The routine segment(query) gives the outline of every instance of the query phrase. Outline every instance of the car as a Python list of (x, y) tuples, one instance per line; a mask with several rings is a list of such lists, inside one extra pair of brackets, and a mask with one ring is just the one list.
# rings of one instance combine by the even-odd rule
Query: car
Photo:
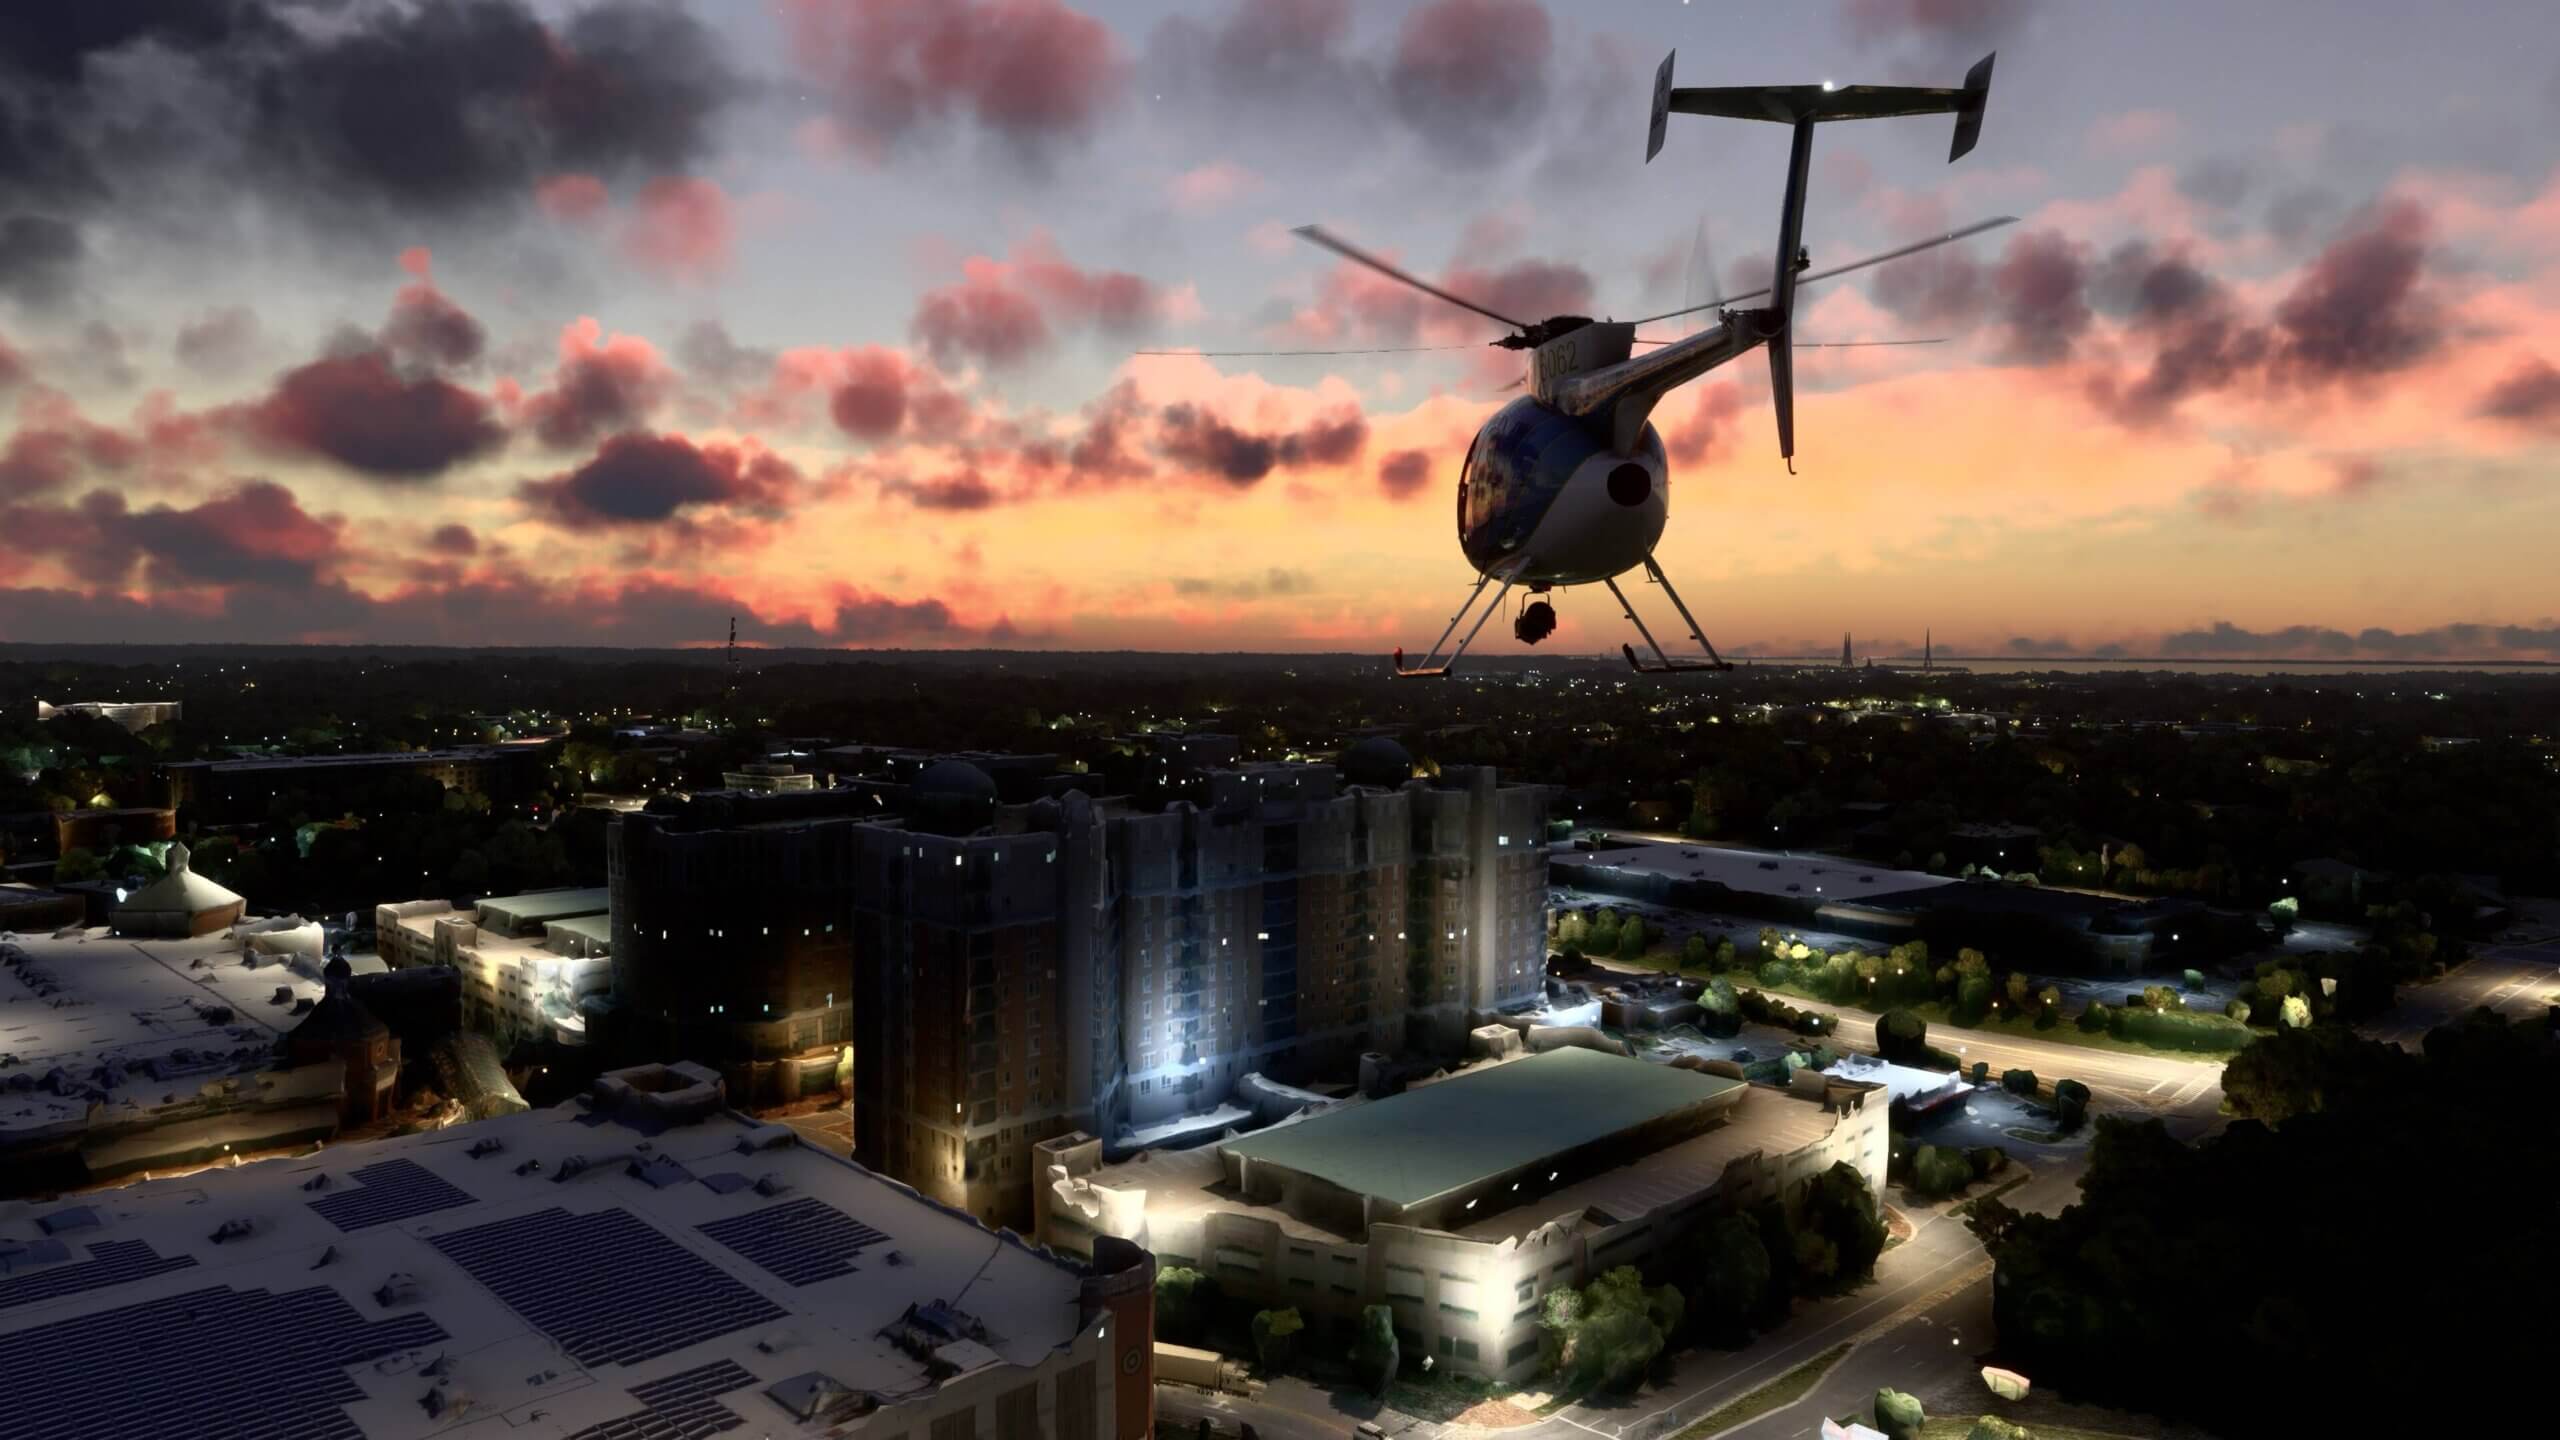
[(1756, 1059), (1755, 1053), (1748, 1049), (1737, 1049), (1732, 1052), (1731, 1058), (1734, 1062), (1745, 1064), (1753, 1063)]

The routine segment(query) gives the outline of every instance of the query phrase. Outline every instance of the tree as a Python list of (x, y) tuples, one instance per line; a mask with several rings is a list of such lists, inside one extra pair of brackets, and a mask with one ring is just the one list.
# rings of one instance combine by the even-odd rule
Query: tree
[(1695, 970), (1707, 968), (1712, 954), (1704, 934), (1692, 933), (1684, 942), (1682, 952), (1682, 968)]
[(1715, 967), (1720, 971), (1729, 971), (1735, 968), (1737, 950), (1733, 942), (1727, 938), (1718, 941), (1715, 947), (1714, 956)]
[(1560, 947), (1571, 946), (1577, 951), (1588, 942), (1590, 924), (1579, 912), (1567, 911), (1558, 923), (1557, 936)]
[(1621, 920), (1613, 910), (1603, 907), (1591, 921), (1586, 940), (1586, 948), (1589, 953), (1614, 954), (1620, 944)]
[(1923, 1144), (1914, 1150), (1911, 1158), (1910, 1187), (1924, 1197), (1934, 1198), (1956, 1194), (1974, 1179), (1971, 1165), (1962, 1152), (1951, 1147)]
[(1788, 1219), (1796, 1237), (1795, 1252), (1800, 1291), (1824, 1294), (1856, 1284), (1869, 1276), (1887, 1238), (1885, 1226), (1864, 1176), (1844, 1160), (1802, 1182), (1789, 1196)]
[(2141, 993), (2143, 1004), (2156, 1011), (2167, 1011), (2183, 1009), (2183, 999), (2174, 988), (2162, 985), (2147, 985)]
[(62, 851), (56, 862), (54, 877), (56, 884), (100, 879), (104, 874), (104, 866), (99, 857), (85, 847), (75, 847)]
[(1640, 917), (1629, 917), (1620, 928), (1617, 952), (1619, 958), (1629, 961), (1641, 960), (1646, 953), (1648, 944), (1647, 923)]
[(1639, 1379), (1659, 1355), (1686, 1311), (1681, 1291), (1667, 1284), (1647, 1291), (1637, 1268), (1622, 1265), (1600, 1275), (1580, 1292), (1556, 1292), (1549, 1294), (1541, 1320), (1560, 1365), (1579, 1382), (1597, 1389), (1615, 1388)]
[(1158, 1271), (1155, 1286), (1157, 1331), (1175, 1344), (1191, 1344), (1205, 1334), (1215, 1283), (1196, 1270), (1179, 1266), (1167, 1266)]
[(1757, 1321), (1769, 1306), (1772, 1277), (1771, 1264), (1758, 1227), (1747, 1215), (1727, 1211), (1700, 1229), (1688, 1244), (1689, 1312), (1696, 1317), (1701, 1335), (1715, 1344), (1737, 1347), (1748, 1342)]
[(1250, 1324), (1260, 1366), (1267, 1376), (1284, 1372), (1293, 1356), (1297, 1336), (1304, 1328), (1302, 1317), (1294, 1307), (1279, 1309), (1267, 1309), (1256, 1312)]
[(2368, 1040), (2342, 1028), (2286, 1028), (2254, 1040), (2227, 1063), (2221, 1079), (2227, 1103), (2233, 1115), (2278, 1126), (2298, 1115), (2318, 1112), (2343, 1104), (2354, 1108), (2369, 1103), (2377, 1092), (2409, 1084), (2415, 1063), (2400, 1047)]
[(1351, 1356), (1352, 1363), (1362, 1374), (1370, 1378), (1372, 1393), (1382, 1397), (1398, 1374), (1401, 1358), (1391, 1308), (1383, 1305), (1370, 1305), (1363, 1309)]
[(1926, 1420), (1925, 1408), (1915, 1396), (1888, 1388), (1879, 1388), (1873, 1403), (1876, 1428), (1891, 1440), (1918, 1440)]
[(1905, 1008), (1895, 1008), (1879, 1017), (1874, 1030), (1878, 1052), (1886, 1060), (1916, 1064), (1925, 1063), (1928, 1050), (1926, 1021), (1915, 1012)]
[(2066, 1133), (2077, 1129), (2085, 1120), (2090, 1097), (2089, 1088), (2079, 1080), (2066, 1078), (2057, 1081), (2053, 1088), (2057, 1128)]

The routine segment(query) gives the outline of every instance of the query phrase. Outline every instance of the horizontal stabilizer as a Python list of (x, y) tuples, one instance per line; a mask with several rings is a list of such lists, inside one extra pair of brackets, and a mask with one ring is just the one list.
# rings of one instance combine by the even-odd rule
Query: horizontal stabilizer
[(1650, 148), (1658, 151), (1666, 112), (1789, 124), (1941, 114), (1958, 116), (1950, 161), (1967, 154), (1978, 142), (1994, 57), (1987, 56), (1970, 70), (1961, 88), (1816, 84), (1811, 85), (1677, 88), (1662, 96), (1671, 69), (1668, 57), (1657, 75), (1656, 118)]

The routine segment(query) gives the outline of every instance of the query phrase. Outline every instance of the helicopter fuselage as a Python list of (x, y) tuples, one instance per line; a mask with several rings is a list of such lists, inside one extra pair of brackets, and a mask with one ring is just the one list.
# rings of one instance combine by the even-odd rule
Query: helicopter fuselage
[(1603, 424), (1559, 410), (1533, 396), (1521, 396), (1500, 410), (1482, 427), (1467, 453), (1457, 488), (1457, 530), (1465, 555), (1478, 572), (1533, 589), (1599, 583), (1638, 567), (1658, 543), (1667, 519), (1668, 467), (1662, 439), (1648, 422), (1624, 451), (1612, 447)]

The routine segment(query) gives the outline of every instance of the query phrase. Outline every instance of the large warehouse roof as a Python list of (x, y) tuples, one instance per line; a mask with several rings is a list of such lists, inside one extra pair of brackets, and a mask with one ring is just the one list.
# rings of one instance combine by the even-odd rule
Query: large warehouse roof
[(1742, 1087), (1737, 1080), (1566, 1046), (1548, 1053), (1488, 1067), (1379, 1101), (1345, 1106), (1226, 1143), (1226, 1150), (1326, 1180), (1344, 1189), (1404, 1208), (1634, 1128)]

